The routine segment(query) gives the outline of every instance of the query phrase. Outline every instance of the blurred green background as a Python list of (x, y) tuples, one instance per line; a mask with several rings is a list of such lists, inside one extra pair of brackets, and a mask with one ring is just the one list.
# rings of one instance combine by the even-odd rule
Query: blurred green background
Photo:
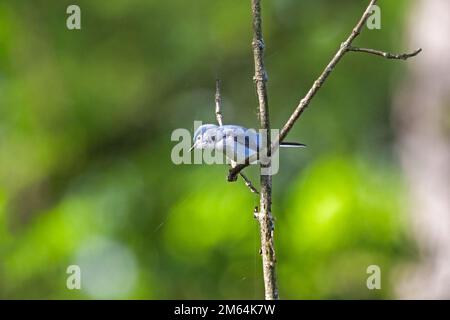
[[(257, 128), (257, 103), (252, 76), (250, 1), (115, 0), (75, 1), (81, 7), (81, 30), (71, 31), (66, 28), (66, 9), (73, 1), (0, 1), (0, 298), (87, 299), (120, 298), (153, 299), (199, 298), (212, 299), (260, 299), (263, 295), (258, 226), (252, 212), (259, 199), (248, 191), (242, 181), (226, 183), (226, 166), (174, 165), (171, 161), (171, 132), (178, 127), (193, 130), (194, 119), (214, 123), (214, 78), (222, 79), (224, 122)], [(405, 189), (394, 147), (394, 134), (389, 120), (394, 81), (401, 79), (405, 64), (361, 54), (348, 54), (288, 137), (308, 144), (307, 150), (282, 150), (279, 173), (274, 177), (273, 213), (276, 218), (276, 241), (280, 295), (284, 299), (348, 298), (369, 299), (389, 298), (394, 295), (391, 280), (398, 265), (415, 257), (415, 249), (407, 235)], [(272, 127), (280, 128), (362, 14), (367, 1), (297, 0), (262, 1)], [(382, 30), (365, 30), (355, 45), (396, 50), (405, 48), (403, 29), (410, 1), (382, 1)], [(82, 269), (82, 290), (66, 289), (67, 266), (77, 264)], [(382, 269), (382, 290), (368, 290), (366, 268), (374, 263)], [(257, 182), (257, 168), (248, 168), (247, 173)]]

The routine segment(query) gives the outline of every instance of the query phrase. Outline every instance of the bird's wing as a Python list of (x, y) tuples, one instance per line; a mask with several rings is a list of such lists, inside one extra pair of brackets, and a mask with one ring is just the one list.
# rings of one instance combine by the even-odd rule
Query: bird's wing
[(251, 160), (248, 162), (253, 163), (257, 158), (257, 151), (250, 148), (244, 144), (240, 143), (234, 139), (234, 135), (228, 135), (216, 144), (216, 149), (224, 153), (229, 160), (236, 163), (244, 163), (247, 158)]
[(259, 135), (256, 131), (252, 129), (248, 129), (244, 127), (233, 125), (225, 125), (220, 128), (222, 134), (226, 139), (226, 143), (230, 143), (234, 141), (247, 147), (247, 148), (256, 152), (258, 148), (259, 139)]

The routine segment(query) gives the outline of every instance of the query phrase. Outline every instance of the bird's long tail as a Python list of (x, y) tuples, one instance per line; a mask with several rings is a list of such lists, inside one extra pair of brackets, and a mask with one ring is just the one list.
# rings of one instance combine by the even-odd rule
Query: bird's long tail
[(301, 143), (291, 142), (282, 142), (280, 145), (280, 147), (293, 148), (302, 148), (306, 147), (306, 145)]

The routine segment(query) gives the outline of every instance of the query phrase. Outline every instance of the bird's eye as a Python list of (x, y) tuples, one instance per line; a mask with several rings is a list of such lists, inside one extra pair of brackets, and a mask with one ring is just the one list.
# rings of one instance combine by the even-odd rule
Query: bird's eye
[(198, 135), (197, 140), (200, 140), (201, 138), (201, 136), (199, 136)]
[(211, 140), (214, 142), (216, 139), (216, 137), (215, 136), (211, 136)]

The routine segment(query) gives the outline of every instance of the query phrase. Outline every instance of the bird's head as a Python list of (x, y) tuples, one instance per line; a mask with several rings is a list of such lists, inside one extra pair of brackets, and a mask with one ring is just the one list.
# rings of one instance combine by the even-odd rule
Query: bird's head
[(218, 127), (217, 125), (209, 124), (205, 124), (199, 127), (198, 127), (194, 134), (193, 143), (194, 143), (192, 147), (191, 147), (189, 151), (191, 151), (194, 149), (203, 149), (214, 148), (215, 144), (216, 130)]

